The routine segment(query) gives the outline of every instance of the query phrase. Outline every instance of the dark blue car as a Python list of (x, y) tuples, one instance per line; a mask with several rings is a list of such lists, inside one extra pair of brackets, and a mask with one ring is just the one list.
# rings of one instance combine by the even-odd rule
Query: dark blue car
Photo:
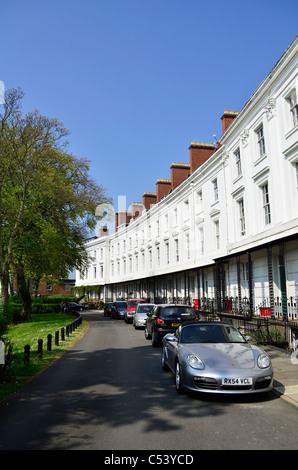
[(119, 319), (118, 318), (124, 319), (125, 311), (127, 306), (127, 302), (125, 301), (115, 301), (117, 302), (113, 302), (111, 309), (111, 318)]

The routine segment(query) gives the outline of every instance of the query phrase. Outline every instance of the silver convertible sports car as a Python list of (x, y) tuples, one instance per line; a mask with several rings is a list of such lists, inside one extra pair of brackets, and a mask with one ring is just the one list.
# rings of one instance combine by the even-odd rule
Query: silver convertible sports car
[(261, 349), (255, 345), (248, 343), (235, 327), (228, 323), (216, 322), (187, 322), (178, 327), (174, 334), (167, 334), (163, 339), (162, 345), (161, 364), (164, 370), (170, 369), (174, 373), (177, 392), (192, 391), (213, 393), (244, 394), (271, 391), (273, 379), (273, 369), (268, 355)]

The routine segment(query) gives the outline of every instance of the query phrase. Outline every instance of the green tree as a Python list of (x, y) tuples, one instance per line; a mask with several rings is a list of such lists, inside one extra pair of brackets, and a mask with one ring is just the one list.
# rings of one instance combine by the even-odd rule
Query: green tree
[(67, 152), (67, 137), (69, 133), (60, 121), (42, 116), (37, 110), (23, 116), (20, 111), (20, 102), (23, 96), (20, 90), (10, 90), (1, 117), (0, 152), (0, 174), (3, 169), (0, 183), (0, 277), (3, 291), (2, 300), (5, 305), (8, 299), (9, 274), (17, 281), (18, 288), (23, 300), (23, 316), (29, 319), (31, 312), (31, 283), (50, 276), (63, 277), (68, 270), (81, 267), (87, 262), (83, 244), (89, 230), (95, 227), (98, 219), (95, 214), (97, 205), (108, 201), (102, 188), (89, 176), (89, 166), (86, 160), (77, 158)]

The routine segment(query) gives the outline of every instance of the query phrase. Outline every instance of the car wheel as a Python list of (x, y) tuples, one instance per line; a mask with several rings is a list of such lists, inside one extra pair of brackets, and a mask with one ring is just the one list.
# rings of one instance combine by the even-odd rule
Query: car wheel
[(165, 349), (163, 346), (161, 354), (161, 366), (163, 370), (168, 371), (169, 369), (169, 367), (166, 361)]
[(145, 328), (145, 338), (148, 340), (152, 339), (151, 338), (151, 336), (148, 331), (147, 326)]
[(179, 362), (177, 361), (176, 365), (175, 376), (175, 381), (176, 391), (180, 394), (182, 394), (183, 393), (181, 377), (181, 370)]
[(159, 344), (158, 340), (156, 336), (156, 334), (153, 330), (152, 335), (152, 346), (155, 347), (159, 346)]

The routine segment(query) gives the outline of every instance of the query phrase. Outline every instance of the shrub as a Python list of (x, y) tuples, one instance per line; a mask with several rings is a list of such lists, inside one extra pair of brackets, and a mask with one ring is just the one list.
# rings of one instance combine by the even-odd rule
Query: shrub
[(12, 322), (13, 318), (13, 308), (9, 305), (5, 306), (0, 306), (0, 339), (6, 330), (8, 325)]

